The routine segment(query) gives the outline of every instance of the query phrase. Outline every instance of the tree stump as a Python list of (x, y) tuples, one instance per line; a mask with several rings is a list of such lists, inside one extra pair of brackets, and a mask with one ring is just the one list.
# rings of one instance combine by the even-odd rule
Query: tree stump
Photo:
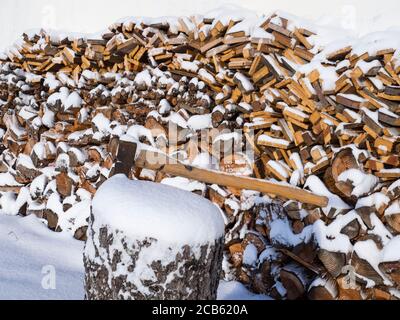
[(132, 181), (119, 173), (105, 182), (98, 190), (93, 200), (92, 209), (84, 255), (86, 299), (170, 299), (215, 299), (221, 270), (223, 245), (224, 223), (219, 209), (209, 201), (197, 195), (169, 186), (143, 181)]

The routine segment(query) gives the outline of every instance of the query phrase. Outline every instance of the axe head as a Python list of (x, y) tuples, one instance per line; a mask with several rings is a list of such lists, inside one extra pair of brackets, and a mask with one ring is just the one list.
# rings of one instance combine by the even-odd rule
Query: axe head
[(136, 142), (128, 141), (124, 140), (120, 140), (118, 146), (117, 154), (116, 159), (115, 165), (111, 174), (111, 175), (121, 174), (121, 173), (129, 177), (130, 171), (135, 166), (136, 153), (138, 149)]

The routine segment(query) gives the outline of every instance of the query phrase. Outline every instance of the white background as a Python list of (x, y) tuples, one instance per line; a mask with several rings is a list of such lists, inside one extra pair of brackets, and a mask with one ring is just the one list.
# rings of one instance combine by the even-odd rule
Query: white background
[[(24, 30), (41, 27), (88, 33), (102, 30), (106, 28), (113, 22), (125, 16), (140, 16), (189, 15), (195, 13), (202, 13), (228, 3), (228, 1), (222, 0), (117, 0), (0, 0), (0, 48), (11, 45)], [(233, 0), (229, 3), (253, 10), (260, 14), (267, 14), (278, 9), (307, 18), (315, 19), (322, 18), (323, 23), (338, 24), (343, 28), (348, 29), (361, 33), (383, 30), (391, 26), (400, 26), (399, 20), (396, 16), (400, 8), (400, 0), (262, 0)]]

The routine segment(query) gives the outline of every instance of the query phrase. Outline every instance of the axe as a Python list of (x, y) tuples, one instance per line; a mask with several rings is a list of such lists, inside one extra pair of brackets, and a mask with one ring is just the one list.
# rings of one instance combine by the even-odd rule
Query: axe
[(260, 179), (235, 175), (217, 171), (205, 169), (181, 163), (176, 159), (156, 150), (152, 150), (140, 149), (135, 142), (120, 140), (117, 153), (116, 162), (112, 175), (122, 173), (128, 176), (132, 168), (145, 168), (163, 172), (171, 175), (184, 177), (190, 179), (199, 181), (210, 184), (214, 184), (223, 186), (257, 191), (278, 196), (308, 204), (312, 204), (321, 207), (325, 207), (329, 204), (327, 197), (317, 195), (306, 190), (282, 184)]

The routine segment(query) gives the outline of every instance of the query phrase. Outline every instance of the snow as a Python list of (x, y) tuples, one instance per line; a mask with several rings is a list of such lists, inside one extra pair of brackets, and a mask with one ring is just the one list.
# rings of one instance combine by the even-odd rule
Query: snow
[(165, 115), (163, 114), (167, 114), (169, 113), (171, 109), (171, 105), (169, 103), (167, 99), (162, 99), (159, 104), (159, 113)]
[(386, 245), (393, 237), (392, 235), (375, 213), (372, 213), (370, 216), (371, 226), (372, 224), (372, 229), (367, 231), (369, 234), (373, 234), (378, 236), (380, 239), (383, 245)]
[(337, 287), (335, 282), (328, 278), (316, 277), (310, 285), (308, 289), (309, 292), (313, 287), (317, 287), (319, 286), (324, 287), (329, 291), (332, 296), (336, 296), (337, 294)]
[[(121, 5), (117, 6), (111, 10), (107, 10), (107, 2), (103, 0), (88, 0), (84, 3), (76, 0), (71, 0), (69, 6), (63, 3), (48, 3), (44, 1), (37, 0), (24, 7), (29, 14), (21, 12), (13, 0), (4, 0), (4, 11), (9, 13), (2, 16), (6, 26), (12, 24), (17, 16), (19, 23), (11, 28), (5, 28), (2, 34), (0, 46), (4, 47), (8, 45), (26, 29), (34, 27), (65, 29), (69, 31), (78, 30), (85, 32), (95, 32), (125, 15), (134, 13), (135, 15), (152, 17), (161, 15), (165, 16), (172, 15), (178, 16), (196, 14), (211, 10), (205, 14), (211, 16), (233, 14), (236, 19), (254, 20), (255, 15), (253, 11), (266, 14), (278, 9), (287, 10), (294, 14), (313, 19), (319, 25), (325, 27), (335, 26), (335, 30), (341, 27), (348, 30), (341, 30), (335, 37), (339, 37), (349, 33), (359, 33), (364, 34), (372, 31), (383, 30), (398, 23), (396, 14), (397, 2), (393, 0), (385, 0), (378, 6), (371, 0), (367, 0), (363, 3), (353, 0), (337, 0), (327, 13), (326, 5), (317, 0), (308, 0), (307, 6), (288, 0), (283, 0), (278, 3), (257, 0), (253, 1), (235, 0), (230, 2), (242, 7), (231, 5), (222, 9), (215, 9), (227, 2), (222, 0), (206, 0), (198, 2), (176, 0), (172, 3), (161, 3), (155, 0), (150, 0), (145, 3), (135, 0), (121, 0)], [(151, 18), (152, 20), (169, 21), (175, 27), (175, 20), (171, 16), (161, 18)], [(63, 14), (67, 8), (80, 8), (80, 10), (73, 10), (67, 15)]]
[(240, 107), (248, 112), (251, 112), (253, 108), (249, 103), (245, 102), (240, 102), (239, 105)]
[(187, 122), (188, 127), (195, 131), (199, 130), (203, 130), (208, 128), (212, 128), (212, 122), (211, 113), (207, 114), (201, 115), (194, 115), (189, 118)]
[(381, 67), (381, 65), (379, 61), (378, 60), (374, 60), (370, 62), (367, 62), (363, 60), (361, 60), (357, 62), (355, 66), (360, 68), (364, 74), (369, 73), (367, 72), (373, 68), (377, 67)]
[(133, 139), (134, 142), (138, 142), (139, 144), (141, 137), (145, 137), (150, 143), (153, 147), (155, 145), (154, 142), (152, 134), (150, 130), (141, 125), (134, 125), (130, 126), (126, 133), (126, 135), (120, 138), (123, 139), (125, 137), (129, 142), (130, 140), (129, 138)]
[(109, 129), (110, 125), (110, 120), (107, 118), (100, 112), (92, 119), (92, 122), (100, 132), (105, 133), (107, 133)]
[(199, 67), (198, 67), (197, 63), (189, 61), (179, 60), (180, 67), (184, 70), (195, 73), (197, 72)]
[(212, 242), (224, 235), (224, 224), (221, 214), (214, 204), (197, 195), (165, 185), (142, 181), (131, 181), (122, 175), (115, 175), (100, 186), (92, 202), (95, 221), (101, 225), (108, 225), (116, 229), (122, 230), (126, 235), (139, 239), (150, 237), (169, 243), (179, 244), (184, 243), (205, 243)]
[(74, 155), (79, 165), (80, 164), (84, 164), (87, 158), (86, 154), (81, 150), (75, 147), (73, 147), (69, 149), (68, 152), (69, 153)]
[(240, 142), (242, 137), (241, 136), (238, 132), (224, 132), (223, 130), (223, 133), (217, 135), (217, 137), (213, 140), (213, 144), (215, 144), (218, 142), (223, 142), (231, 140), (233, 140), (234, 144), (236, 144)]
[[(157, 260), (161, 265), (166, 266), (174, 261), (176, 255), (183, 254), (186, 245), (190, 245), (194, 256), (200, 256), (203, 252), (203, 245), (214, 245), (216, 240), (222, 238), (224, 234), (224, 220), (220, 210), (209, 201), (195, 194), (166, 185), (134, 180), (132, 181), (123, 175), (116, 175), (103, 183), (96, 193), (92, 205), (94, 219), (90, 228), (84, 252), (85, 257), (89, 260), (100, 263), (108, 254), (106, 249), (100, 245), (98, 238), (92, 235), (97, 233), (105, 226), (116, 235), (110, 243), (109, 251), (123, 251), (122, 247), (133, 246), (138, 241), (149, 241), (149, 246), (143, 247), (133, 269), (131, 271), (123, 253), (119, 263), (111, 269), (108, 263), (104, 265), (111, 275), (110, 279), (119, 276), (127, 276), (127, 281), (133, 284), (137, 289), (145, 294), (150, 294), (149, 287), (144, 283), (155, 280), (154, 271), (147, 265)], [(166, 285), (175, 278), (171, 275), (164, 281)], [(177, 270), (181, 270), (182, 266), (177, 266)]]
[(55, 163), (57, 168), (68, 168), (69, 166), (69, 156), (65, 153), (61, 153), (57, 158)]
[(53, 73), (47, 73), (44, 81), (44, 85), (48, 87), (50, 90), (51, 91), (55, 90), (61, 86), (61, 82), (56, 79)]
[(20, 184), (15, 180), (14, 176), (9, 173), (11, 172), (8, 172), (4, 173), (0, 173), (0, 186), (21, 186), (21, 184)]
[(361, 97), (357, 95), (353, 94), (346, 94), (340, 93), (336, 96), (340, 96), (347, 99), (358, 102), (363, 102), (366, 100)]
[(216, 82), (216, 81), (212, 74), (209, 73), (206, 69), (202, 68), (198, 71), (199, 78), (200, 77), (206, 81), (212, 84), (215, 84)]
[(333, 235), (330, 226), (326, 226), (322, 220), (318, 220), (312, 225), (313, 229), (313, 233), (315, 240), (320, 248), (333, 252), (341, 252), (346, 253), (351, 252), (352, 246), (349, 239), (346, 235), (336, 232)]
[(20, 153), (18, 156), (18, 158), (16, 164), (17, 168), (20, 165), (25, 166), (23, 167), (34, 169), (35, 167), (30, 156), (26, 155), (27, 154)]
[(245, 92), (254, 91), (254, 87), (253, 85), (248, 78), (241, 73), (239, 72), (237, 72), (234, 77), (234, 79), (237, 79), (242, 85), (245, 91)]
[(286, 246), (293, 247), (302, 243), (308, 243), (310, 240), (312, 235), (313, 229), (312, 225), (305, 227), (300, 234), (294, 234), (287, 218), (283, 219), (277, 219), (273, 220), (270, 224), (270, 231), (269, 236), (272, 242)]
[(383, 113), (389, 116), (396, 118), (399, 117), (396, 114), (385, 108), (380, 108), (378, 111), (378, 112)]
[(243, 253), (243, 264), (251, 266), (255, 264), (257, 260), (258, 252), (257, 254), (257, 249), (255, 245), (251, 243), (249, 243), (246, 247)]
[(82, 105), (83, 101), (82, 99), (76, 91), (74, 91), (70, 94), (69, 94), (65, 102), (64, 103), (65, 110), (67, 110), (70, 108), (78, 108)]
[(381, 256), (381, 262), (391, 262), (400, 261), (400, 235), (398, 235), (390, 240), (385, 246), (382, 251)]
[(148, 70), (146, 69), (137, 74), (134, 81), (137, 84), (142, 85), (140, 84), (144, 84), (148, 87), (151, 87), (151, 76)]
[(375, 207), (378, 211), (383, 205), (387, 205), (390, 201), (389, 197), (388, 197), (384, 194), (381, 192), (376, 192), (366, 197), (362, 198), (359, 199), (356, 204), (356, 208), (365, 207)]
[(391, 169), (381, 169), (380, 172), (383, 173), (389, 173), (400, 174), (400, 168), (393, 168)]
[(389, 216), (395, 214), (400, 214), (400, 202), (399, 200), (395, 200), (385, 211), (384, 215), (387, 216)]
[[(0, 299), (32, 299), (36, 300), (55, 299), (83, 299), (84, 295), (83, 282), (83, 265), (82, 260), (83, 242), (71, 238), (68, 234), (52, 232), (34, 216), (18, 217), (0, 215), (0, 251), (2, 255), (0, 262)], [(56, 289), (44, 289), (41, 284), (47, 272), (46, 266), (54, 267), (56, 278)]]
[(4, 120), (3, 120), (7, 128), (11, 130), (18, 138), (23, 137), (28, 132), (21, 126), (20, 126), (18, 121), (16, 117), (14, 116), (10, 116), (12, 117), (4, 117)]
[(219, 284), (218, 290), (217, 294), (218, 300), (273, 300), (269, 296), (261, 294), (256, 294), (252, 293), (241, 283), (237, 281), (227, 281), (221, 280)]
[(262, 142), (269, 143), (279, 144), (280, 145), (287, 146), (291, 143), (289, 141), (282, 139), (278, 138), (274, 138), (265, 134), (263, 134), (259, 136), (257, 140), (258, 143)]
[(46, 206), (46, 208), (52, 211), (57, 214), (57, 216), (63, 215), (62, 214), (64, 210), (63, 209), (63, 208), (60, 197), (58, 193), (52, 193), (48, 199)]
[(307, 179), (304, 185), (304, 188), (308, 188), (315, 194), (328, 197), (329, 202), (327, 208), (333, 208), (348, 209), (351, 207), (345, 203), (340, 197), (330, 192), (324, 184), (317, 176), (312, 175), (307, 178)]
[(162, 184), (174, 187), (179, 189), (184, 190), (191, 192), (196, 190), (204, 192), (206, 191), (206, 185), (203, 183), (196, 181), (192, 181), (186, 178), (182, 177), (174, 177), (172, 178), (164, 178), (161, 182)]
[(45, 108), (45, 110), (44, 114), (42, 118), (42, 123), (48, 127), (48, 128), (52, 128), (54, 125), (55, 113), (47, 108)]
[(351, 181), (354, 187), (351, 194), (358, 197), (368, 193), (378, 184), (379, 180), (375, 175), (367, 174), (357, 169), (351, 168), (341, 173), (338, 178), (339, 181)]
[(66, 101), (69, 95), (69, 91), (68, 88), (64, 87), (61, 87), (58, 92), (56, 92), (52, 94), (48, 97), (47, 102), (48, 104), (53, 105), (58, 101), (62, 101), (61, 102), (64, 106)]
[(362, 107), (361, 109), (364, 114), (370, 118), (380, 127), (382, 126), (379, 123), (379, 115), (378, 111), (374, 111), (376, 112), (370, 110), (365, 107)]
[(294, 186), (298, 186), (299, 185), (302, 173), (301, 174), (300, 170), (294, 170), (291, 175), (290, 178), (289, 183)]
[(218, 170), (219, 168), (219, 160), (214, 157), (207, 152), (201, 152), (194, 158), (191, 164), (193, 166), (200, 168), (212, 170)]
[(47, 179), (46, 175), (43, 174), (33, 179), (29, 187), (31, 196), (35, 196), (36, 194), (36, 197), (41, 195), (43, 192), (47, 183)]
[(75, 232), (75, 230), (83, 226), (87, 225), (87, 220), (90, 214), (91, 203), (90, 199), (86, 199), (82, 201), (75, 204), (65, 212), (60, 213), (58, 224), (62, 230), (69, 233), (73, 236)]
[[(335, 90), (336, 82), (338, 78), (338, 76), (334, 67), (332, 66), (325, 66), (321, 64), (322, 63), (315, 58), (314, 59), (316, 60), (313, 60), (309, 63), (303, 65), (298, 68), (298, 71), (306, 75), (307, 75), (316, 69), (319, 73), (320, 74), (320, 78), (322, 81), (322, 88), (324, 91), (328, 91)], [(311, 37), (307, 38), (310, 39)]]
[(308, 115), (298, 108), (296, 107), (292, 107), (286, 106), (284, 109), (284, 111), (291, 113), (300, 117), (304, 119), (308, 118)]
[(171, 115), (167, 118), (169, 122), (177, 125), (183, 128), (187, 128), (188, 126), (187, 122), (180, 114), (175, 112), (171, 112)]
[(266, 248), (261, 252), (259, 257), (258, 259), (260, 263), (261, 263), (265, 261), (269, 261), (269, 262), (278, 260), (280, 258), (281, 254), (277, 249), (272, 246), (266, 246)]
[(27, 188), (23, 186), (17, 196), (15, 193), (11, 192), (3, 192), (0, 198), (0, 214), (17, 215), (19, 211), (19, 210), (29, 199), (29, 192)]
[[(84, 296), (84, 270), (82, 256), (84, 243), (74, 239), (66, 233), (57, 233), (50, 230), (35, 216), (19, 217), (0, 215), (0, 251), (2, 255), (0, 262), (0, 299), (11, 300), (19, 300), (23, 299), (36, 300), (81, 300)], [(271, 298), (265, 295), (251, 293), (244, 285), (236, 281), (227, 281), (221, 280), (218, 289), (218, 300), (270, 300)], [(56, 289), (45, 289), (40, 285), (53, 266), (56, 273)]]
[[(358, 257), (367, 261), (373, 268), (382, 278), (386, 285), (391, 285), (391, 283), (379, 268), (379, 264), (381, 259), (381, 252), (374, 241), (370, 239), (363, 241), (358, 241), (354, 246), (354, 252), (356, 252)], [(367, 287), (373, 284), (369, 283), (368, 282)], [(374, 282), (371, 279), (370, 282)]]
[(268, 165), (272, 167), (275, 171), (281, 175), (282, 177), (287, 178), (289, 177), (289, 175), (287, 171), (280, 162), (273, 160), (269, 160), (268, 163)]
[(290, 155), (289, 159), (293, 161), (295, 165), (297, 170), (299, 170), (304, 176), (304, 169), (302, 161), (299, 154), (300, 153), (294, 152)]

